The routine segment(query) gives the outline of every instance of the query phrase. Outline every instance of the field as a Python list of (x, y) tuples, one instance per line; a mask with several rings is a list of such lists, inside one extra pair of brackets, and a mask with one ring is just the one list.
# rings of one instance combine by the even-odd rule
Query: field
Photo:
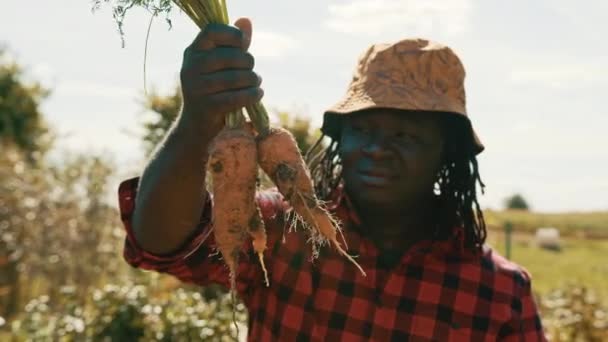
[(507, 221), (513, 224), (514, 229), (519, 232), (523, 232), (534, 233), (537, 228), (542, 227), (554, 227), (560, 230), (560, 233), (564, 236), (584, 238), (603, 238), (608, 239), (608, 211), (583, 213), (538, 213), (518, 210), (496, 211), (488, 210), (484, 212), (487, 224), (493, 229), (498, 229), (504, 226)]
[[(564, 287), (569, 284), (576, 284), (584, 286), (596, 292), (597, 296), (608, 302), (608, 239), (584, 239), (572, 237), (562, 239), (562, 249), (558, 251), (547, 250), (537, 247), (534, 243), (534, 236), (526, 233), (514, 233), (512, 239), (511, 260), (526, 268), (532, 274), (532, 282), (534, 291), (542, 295), (547, 294), (550, 290)], [(495, 250), (505, 256), (505, 235), (503, 231), (491, 230), (487, 242)]]
[[(570, 213), (538, 213), (518, 210), (496, 211), (489, 210), (484, 212), (489, 229), (487, 242), (498, 252), (505, 255), (505, 237), (504, 228), (507, 221), (513, 225), (513, 233), (511, 253), (511, 260), (525, 267), (532, 275), (534, 290), (540, 294), (547, 294), (550, 290), (560, 288), (568, 284), (578, 284), (593, 290), (604, 302), (608, 302), (608, 212)], [(554, 227), (558, 229), (562, 238), (562, 248), (559, 252), (538, 248), (534, 243), (534, 233), (538, 227)]]

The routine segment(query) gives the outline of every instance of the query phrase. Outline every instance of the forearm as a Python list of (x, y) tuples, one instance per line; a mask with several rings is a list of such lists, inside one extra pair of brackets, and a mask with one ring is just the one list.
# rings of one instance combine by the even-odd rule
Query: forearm
[(160, 254), (170, 253), (184, 243), (186, 239), (197, 225), (205, 199), (205, 173), (207, 157), (207, 147), (213, 135), (201, 136), (200, 131), (181, 118), (172, 127), (163, 141), (157, 148), (141, 176), (133, 219), (133, 231), (140, 246), (151, 253)]
[(214, 136), (224, 127), (225, 114), (251, 105), (259, 101), (264, 94), (260, 87), (261, 79), (253, 70), (254, 58), (243, 49), (251, 34), (251, 26), (246, 33), (227, 25), (213, 25), (201, 31), (190, 46), (185, 50), (180, 76), (184, 111), (163, 142), (159, 146), (142, 174), (135, 202), (135, 208), (131, 220), (133, 234), (137, 243), (146, 251), (156, 254), (166, 254), (172, 252), (182, 245), (198, 224), (205, 201), (205, 179), (207, 155), (207, 147)]

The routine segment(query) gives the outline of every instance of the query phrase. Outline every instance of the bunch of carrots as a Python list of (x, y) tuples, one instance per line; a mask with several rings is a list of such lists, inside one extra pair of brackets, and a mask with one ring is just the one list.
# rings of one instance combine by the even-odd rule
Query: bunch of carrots
[[(338, 252), (347, 258), (365, 275), (364, 271), (357, 263), (342, 247), (337, 238), (339, 226), (336, 220), (325, 210), (316, 196), (310, 174), (293, 136), (287, 129), (270, 127), (267, 112), (261, 101), (246, 108), (251, 122), (247, 122), (242, 110), (226, 114), (226, 126), (214, 139), (209, 147), (208, 168), (212, 177), (214, 201), (212, 217), (214, 233), (217, 247), (230, 271), (231, 288), (234, 292), (239, 255), (248, 235), (252, 238), (253, 249), (258, 256), (265, 278), (265, 284), (269, 285), (263, 254), (267, 246), (267, 237), (260, 211), (255, 200), (256, 182), (258, 166), (272, 179), (279, 191), (290, 204), (297, 215), (296, 219), (304, 223), (313, 235), (313, 243), (324, 243), (328, 241)], [(210, 23), (229, 24), (226, 0), (171, 0), (203, 30)], [(170, 1), (161, 1), (166, 12)], [(130, 0), (139, 5), (145, 5), (145, 1), (140, 1)]]

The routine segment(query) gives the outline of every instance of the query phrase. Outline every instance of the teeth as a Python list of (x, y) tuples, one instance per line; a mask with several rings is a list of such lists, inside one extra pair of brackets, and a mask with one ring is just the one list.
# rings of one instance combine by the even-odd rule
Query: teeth
[(370, 181), (378, 181), (383, 182), (381, 181), (386, 181), (387, 179), (386, 177), (378, 176), (367, 175), (363, 175), (363, 177)]

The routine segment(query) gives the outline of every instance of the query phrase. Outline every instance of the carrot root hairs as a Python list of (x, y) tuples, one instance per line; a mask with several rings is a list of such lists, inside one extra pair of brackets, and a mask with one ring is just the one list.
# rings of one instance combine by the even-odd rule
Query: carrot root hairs
[(342, 247), (337, 239), (338, 224), (328, 211), (324, 209), (315, 194), (312, 181), (296, 142), (293, 136), (288, 130), (281, 128), (271, 128), (268, 133), (257, 137), (258, 155), (258, 163), (264, 171), (274, 182), (284, 197), (291, 205), (304, 224), (310, 231), (313, 244), (313, 253), (325, 241), (329, 241), (338, 252), (343, 255), (359, 269), (363, 275), (367, 275), (361, 267)]

